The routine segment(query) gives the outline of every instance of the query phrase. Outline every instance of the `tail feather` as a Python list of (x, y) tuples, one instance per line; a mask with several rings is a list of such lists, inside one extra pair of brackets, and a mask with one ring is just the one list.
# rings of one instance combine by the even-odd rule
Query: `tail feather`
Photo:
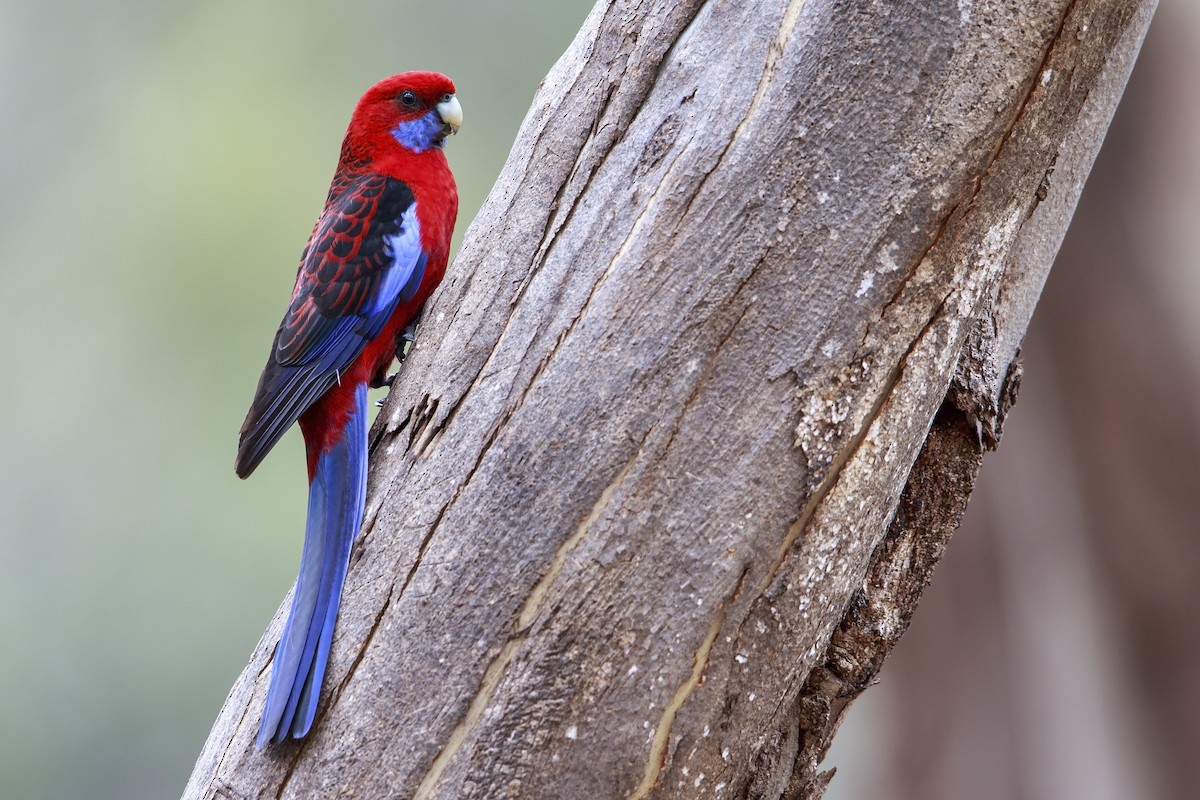
[(365, 384), (358, 386), (354, 395), (355, 406), (341, 437), (329, 450), (317, 456), (315, 471), (310, 482), (308, 515), (300, 569), (289, 616), (275, 654), (266, 703), (256, 745), (304, 737), (313, 723), (352, 545), (361, 523), (365, 498), (367, 466), (367, 416)]

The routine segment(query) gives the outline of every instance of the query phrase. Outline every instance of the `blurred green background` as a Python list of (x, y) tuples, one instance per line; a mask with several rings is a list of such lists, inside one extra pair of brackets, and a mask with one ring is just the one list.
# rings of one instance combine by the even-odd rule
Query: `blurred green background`
[(408, 69), (442, 70), (457, 82), (466, 124), (447, 151), (460, 185), (460, 236), (492, 185), (540, 80), (577, 31), (592, 3), (587, 0), (295, 3), (0, 2), (0, 299), (0, 381), (0, 799), (177, 797), (226, 694), (296, 574), (306, 501), (301, 443), (292, 432), (246, 484), (231, 470), (238, 430), (293, 282), (299, 252), (321, 207), (349, 115), (358, 96), (377, 79)]

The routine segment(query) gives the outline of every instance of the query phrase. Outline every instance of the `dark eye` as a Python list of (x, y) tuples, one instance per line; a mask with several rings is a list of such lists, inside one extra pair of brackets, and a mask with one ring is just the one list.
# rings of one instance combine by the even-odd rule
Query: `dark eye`
[(410, 90), (405, 90), (399, 97), (400, 102), (405, 106), (411, 108), (417, 108), (419, 105), (419, 101), (414, 92)]
[(448, 93), (444, 93), (440, 98), (440, 102), (448, 102), (452, 99), (452, 94)]

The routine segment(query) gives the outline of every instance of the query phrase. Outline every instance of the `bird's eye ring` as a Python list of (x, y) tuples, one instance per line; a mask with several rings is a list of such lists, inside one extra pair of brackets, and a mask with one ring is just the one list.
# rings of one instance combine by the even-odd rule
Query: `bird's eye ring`
[(405, 106), (411, 108), (416, 108), (419, 104), (418, 98), (412, 90), (405, 90), (399, 97), (401, 103)]
[(440, 102), (448, 102), (452, 99), (453, 95), (450, 93), (445, 93), (440, 97)]

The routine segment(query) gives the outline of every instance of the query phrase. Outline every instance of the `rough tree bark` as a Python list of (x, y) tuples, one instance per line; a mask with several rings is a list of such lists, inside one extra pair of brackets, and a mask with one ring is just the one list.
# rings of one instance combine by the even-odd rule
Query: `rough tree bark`
[(1017, 383), (1016, 349), (1153, 10), (1153, 0), (1042, 0), (1038, 2), (644, 2), (601, 0), (541, 88), (497, 185), (473, 225), (374, 433), (373, 481), (316, 728), (306, 741), (260, 752), (252, 749), (278, 618), (229, 696), (184, 797), (761, 797), (818, 798), (829, 776), (817, 768), (847, 703), (865, 688), (900, 634), (966, 502), (985, 447), (994, 446)]

